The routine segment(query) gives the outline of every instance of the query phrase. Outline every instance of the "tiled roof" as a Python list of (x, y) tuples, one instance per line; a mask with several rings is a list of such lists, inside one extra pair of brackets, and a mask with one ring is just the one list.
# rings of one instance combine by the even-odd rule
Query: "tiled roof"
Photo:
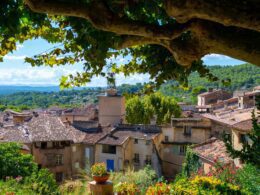
[(159, 133), (150, 133), (152, 132), (147, 133), (143, 131), (139, 130), (131, 130), (133, 129), (126, 130), (114, 129), (111, 133), (107, 135), (97, 143), (101, 144), (116, 145), (121, 145), (125, 143), (125, 141), (129, 139), (129, 138), (144, 139), (151, 140), (155, 138), (155, 137), (159, 135)]
[(251, 131), (253, 127), (251, 118), (250, 120), (247, 120), (234, 124), (232, 127), (235, 129), (243, 131), (246, 131), (250, 132)]
[(72, 141), (75, 143), (80, 143), (80, 142), (88, 144), (94, 144), (107, 134), (111, 128), (105, 127), (99, 130), (97, 126), (95, 131), (92, 129), (88, 130), (87, 128), (83, 131), (72, 126), (67, 123), (63, 123), (59, 117), (48, 114), (41, 114), (38, 116), (33, 118), (29, 121), (21, 125), (17, 126), (11, 125), (13, 126), (6, 126), (0, 127), (0, 142), (10, 142), (12, 141), (26, 143), (38, 141)]
[(236, 109), (238, 110), (234, 110), (222, 111), (215, 114), (211, 114), (207, 113), (206, 114), (202, 114), (203, 117), (228, 125), (234, 125), (240, 122), (251, 119), (251, 117), (253, 109)]
[(75, 142), (79, 142), (83, 139), (85, 135), (83, 132), (79, 131), (72, 127), (63, 123), (59, 117), (50, 115), (48, 114), (42, 114), (37, 117), (33, 117), (30, 121), (24, 124), (24, 127), (28, 129), (31, 136), (31, 140), (34, 141), (51, 141), (49, 140), (56, 141), (64, 141), (66, 140)]
[(226, 150), (226, 147), (224, 142), (220, 140), (215, 138), (212, 138), (204, 143), (198, 144), (192, 147), (193, 151), (200, 157), (212, 163), (216, 160), (219, 162), (226, 164), (231, 162), (233, 161), (231, 157), (229, 155)]
[(218, 90), (208, 91), (200, 94), (197, 96), (199, 96), (203, 97), (208, 95), (214, 93), (221, 91), (220, 89)]
[(30, 143), (31, 141), (29, 135), (25, 132), (23, 128), (19, 128), (18, 126), (9, 126), (5, 127), (0, 127), (0, 142), (11, 142), (26, 143)]
[(84, 131), (85, 135), (84, 140), (83, 138), (82, 142), (88, 144), (93, 144), (97, 143), (97, 142), (108, 134), (112, 129), (112, 127), (103, 127), (97, 132), (90, 132)]
[(85, 107), (77, 108), (68, 109), (64, 111), (64, 115), (90, 115), (97, 111), (97, 106), (93, 104), (91, 104)]

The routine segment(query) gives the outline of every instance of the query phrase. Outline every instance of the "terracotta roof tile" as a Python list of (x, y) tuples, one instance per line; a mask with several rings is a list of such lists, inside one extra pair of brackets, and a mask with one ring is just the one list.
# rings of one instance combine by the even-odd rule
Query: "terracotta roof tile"
[(229, 155), (226, 150), (226, 147), (224, 142), (220, 140), (215, 138), (211, 138), (211, 139), (203, 143), (193, 146), (192, 148), (195, 153), (202, 158), (207, 160), (211, 162), (212, 163), (214, 163), (214, 160), (216, 160), (225, 164), (232, 162), (233, 160)]

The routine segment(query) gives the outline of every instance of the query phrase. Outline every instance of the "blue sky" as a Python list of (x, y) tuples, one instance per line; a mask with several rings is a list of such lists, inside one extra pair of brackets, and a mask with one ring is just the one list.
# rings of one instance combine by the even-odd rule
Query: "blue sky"
[[(28, 64), (23, 61), (26, 56), (32, 56), (41, 53), (54, 46), (43, 40), (39, 39), (37, 40), (31, 40), (27, 41), (21, 45), (18, 45), (18, 50), (5, 56), (4, 62), (0, 63), (0, 85), (25, 85), (34, 86), (59, 85), (59, 79), (62, 75), (66, 75), (77, 72), (82, 70), (82, 66), (80, 64), (74, 65), (68, 65), (60, 67), (51, 68), (47, 67), (32, 67)], [(211, 54), (203, 57), (204, 63), (207, 65), (237, 65), (245, 62), (238, 60), (225, 56), (217, 54)], [(150, 76), (146, 75), (133, 75), (126, 78), (122, 75), (117, 75), (116, 79), (117, 85), (125, 83), (133, 84), (139, 82), (147, 82)], [(98, 77), (93, 79), (87, 86), (105, 86), (107, 81), (103, 78)], [(117, 58), (116, 61), (120, 63), (125, 60), (122, 58)]]

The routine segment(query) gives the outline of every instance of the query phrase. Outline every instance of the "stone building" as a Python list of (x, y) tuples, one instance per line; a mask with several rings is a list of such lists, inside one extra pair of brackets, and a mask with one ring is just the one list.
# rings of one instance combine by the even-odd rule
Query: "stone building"
[(129, 167), (133, 167), (135, 171), (143, 168), (147, 165), (150, 164), (155, 171), (161, 176), (159, 151), (160, 149), (161, 133), (160, 135), (161, 130), (158, 126), (148, 125), (137, 125), (119, 124), (108, 134), (99, 141), (96, 146), (96, 153), (95, 157), (97, 162), (105, 162), (107, 166), (108, 170), (116, 171), (120, 171), (125, 170)]
[(228, 92), (221, 89), (215, 90), (210, 88), (207, 92), (200, 94), (196, 97), (198, 98), (197, 109), (201, 112), (209, 112), (211, 108), (211, 105), (218, 103), (218, 102), (226, 100), (232, 98), (232, 94)]
[(99, 107), (98, 116), (99, 123), (103, 126), (111, 125), (112, 126), (116, 125), (125, 121), (125, 97), (118, 94), (116, 89), (108, 89), (104, 95), (102, 95), (98, 96), (98, 103)]
[(18, 142), (28, 147), (36, 162), (40, 168), (48, 168), (55, 176), (57, 181), (60, 182), (64, 179), (75, 178), (82, 169), (86, 169), (95, 162), (94, 155), (95, 145), (97, 141), (107, 134), (107, 129), (97, 126), (94, 128), (85, 128), (78, 129), (68, 122), (63, 122), (57, 115), (43, 113), (31, 117), (30, 120), (23, 120), (18, 124), (9, 122), (8, 124), (2, 123), (0, 130), (0, 142)]
[(163, 138), (161, 154), (163, 175), (167, 177), (171, 177), (175, 175), (181, 171), (183, 161), (185, 156), (186, 148), (189, 145), (204, 142), (211, 137), (211, 128), (209, 120), (202, 117), (198, 114), (193, 114), (186, 117), (180, 118), (172, 118), (171, 125), (165, 126), (162, 127)]

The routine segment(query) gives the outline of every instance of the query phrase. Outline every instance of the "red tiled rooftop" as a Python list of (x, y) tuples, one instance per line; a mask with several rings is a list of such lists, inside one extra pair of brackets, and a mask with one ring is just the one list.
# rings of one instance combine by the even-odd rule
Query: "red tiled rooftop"
[(199, 156), (203, 159), (210, 161), (212, 164), (216, 160), (225, 164), (229, 163), (233, 160), (232, 159), (229, 155), (226, 150), (225, 144), (224, 142), (220, 140), (215, 138), (212, 138), (204, 143), (198, 144), (192, 147), (193, 151)]

